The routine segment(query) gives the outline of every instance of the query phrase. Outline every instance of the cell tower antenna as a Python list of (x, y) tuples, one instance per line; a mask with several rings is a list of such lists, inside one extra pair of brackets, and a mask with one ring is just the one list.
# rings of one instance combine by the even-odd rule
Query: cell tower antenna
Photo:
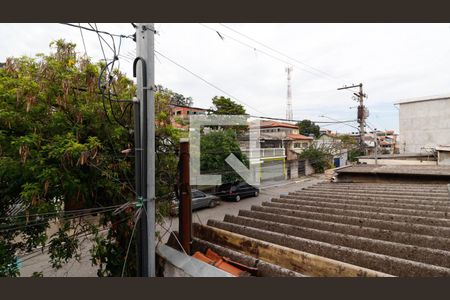
[(293, 71), (293, 67), (291, 66), (289, 66), (285, 69), (287, 73), (287, 99), (286, 118), (288, 120), (293, 120), (292, 100), (291, 81), (291, 72)]

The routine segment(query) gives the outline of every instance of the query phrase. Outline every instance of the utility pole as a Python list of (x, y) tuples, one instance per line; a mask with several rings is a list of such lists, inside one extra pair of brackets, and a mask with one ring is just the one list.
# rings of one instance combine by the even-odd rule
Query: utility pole
[(155, 277), (155, 212), (155, 146), (154, 77), (154, 23), (138, 23), (136, 27), (136, 49), (137, 57), (134, 62), (133, 68), (134, 76), (137, 77), (137, 99), (139, 107), (139, 137), (140, 143), (136, 144), (142, 148), (137, 148), (135, 152), (136, 156), (140, 155), (141, 166), (138, 170), (141, 174), (136, 174), (140, 179), (140, 192), (138, 201), (142, 201), (144, 211), (141, 215), (139, 223), (139, 234), (138, 238), (139, 244), (139, 275), (142, 277)]
[(340, 90), (349, 89), (359, 87), (359, 92), (357, 93), (353, 93), (357, 98), (359, 102), (359, 104), (357, 112), (357, 120), (359, 124), (360, 144), (360, 146), (361, 150), (365, 152), (365, 145), (363, 139), (365, 132), (365, 121), (368, 116), (368, 112), (365, 106), (364, 105), (364, 98), (367, 98), (367, 96), (363, 91), (363, 84), (361, 83), (357, 85), (345, 86), (337, 89)]
[(285, 69), (287, 73), (287, 99), (286, 118), (288, 120), (293, 120), (292, 100), (291, 83), (291, 72), (293, 71), (293, 67), (291, 66), (290, 66)]
[(189, 255), (191, 254), (192, 230), (192, 210), (191, 197), (190, 174), (189, 164), (190, 160), (189, 153), (189, 141), (186, 137), (180, 140), (180, 178), (179, 201), (179, 234), (181, 242), (181, 245), (186, 253)]

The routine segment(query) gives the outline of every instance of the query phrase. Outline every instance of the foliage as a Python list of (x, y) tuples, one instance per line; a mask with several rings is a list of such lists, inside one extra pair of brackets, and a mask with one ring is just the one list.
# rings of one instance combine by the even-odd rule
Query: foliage
[(249, 162), (246, 156), (241, 152), (235, 131), (228, 129), (226, 130), (213, 131), (201, 137), (201, 142), (200, 156), (201, 170), (202, 174), (206, 174), (210, 173), (215, 174), (222, 173), (222, 182), (225, 183), (233, 182), (241, 179), (239, 175), (224, 160), (232, 153), (242, 162), (248, 167)]
[[(120, 276), (125, 256), (134, 222), (133, 217), (136, 208), (131, 207), (118, 214), (107, 211), (91, 216), (96, 222), (95, 227), (85, 223), (81, 217), (76, 219), (70, 215), (63, 216), (60, 212), (81, 209), (119, 205), (135, 200), (134, 189), (134, 155), (122, 154), (122, 150), (133, 149), (134, 139), (132, 113), (129, 104), (124, 102), (104, 103), (98, 89), (100, 70), (105, 67), (103, 63), (94, 64), (86, 57), (79, 57), (75, 52), (75, 45), (59, 40), (50, 45), (56, 50), (49, 55), (40, 54), (35, 57), (9, 58), (0, 70), (0, 200), (0, 233), (0, 276), (15, 276), (20, 275), (15, 267), (16, 255), (50, 243), (49, 250), (51, 264), (58, 269), (66, 261), (78, 258), (80, 243), (76, 241), (80, 234), (88, 231), (94, 233), (93, 263), (99, 266), (99, 276)], [(176, 155), (174, 151), (179, 134), (168, 122), (168, 95), (157, 92), (155, 97), (157, 120), (156, 136), (157, 166), (157, 197), (168, 193), (176, 175)], [(136, 89), (132, 81), (117, 70), (112, 70), (109, 74), (117, 99), (132, 99)], [(125, 275), (131, 276), (136, 274), (135, 251), (130, 251)], [(46, 229), (59, 223), (59, 229), (55, 235), (48, 237)], [(113, 112), (124, 126), (110, 120)], [(19, 209), (19, 214), (10, 217), (11, 209)], [(90, 217), (86, 212), (83, 217)]]
[(157, 85), (157, 91), (160, 95), (165, 97), (169, 97), (170, 103), (170, 104), (180, 106), (192, 106), (194, 100), (190, 97), (186, 97), (183, 95), (175, 92), (171, 90), (160, 85)]
[(357, 148), (353, 148), (353, 149), (348, 150), (348, 160), (352, 162), (356, 162), (358, 159), (358, 157), (364, 155), (364, 152)]
[(357, 146), (357, 143), (355, 139), (351, 136), (347, 134), (343, 135), (340, 135), (339, 138), (340, 139), (342, 144), (344, 148), (353, 148)]
[(313, 122), (309, 120), (305, 119), (297, 123), (297, 125), (299, 128), (299, 133), (303, 135), (308, 136), (311, 134), (313, 134), (316, 138), (320, 137), (320, 126), (317, 125)]
[(245, 108), (241, 105), (233, 101), (229, 98), (228, 98), (221, 96), (220, 97), (216, 96), (212, 99), (212, 102), (214, 107), (212, 109), (214, 114), (223, 115), (242, 115), (246, 114)]
[(355, 138), (349, 135), (342, 135), (338, 138), (340, 138), (342, 145), (343, 148), (348, 149), (348, 160), (352, 162), (353, 162), (357, 161), (357, 157), (363, 155), (363, 151), (359, 150), (358, 144)]
[(299, 156), (299, 159), (307, 159), (311, 165), (314, 169), (315, 173), (323, 173), (325, 169), (332, 167), (331, 160), (332, 156), (330, 152), (325, 148), (321, 147), (317, 147), (313, 144), (306, 149), (305, 148)]

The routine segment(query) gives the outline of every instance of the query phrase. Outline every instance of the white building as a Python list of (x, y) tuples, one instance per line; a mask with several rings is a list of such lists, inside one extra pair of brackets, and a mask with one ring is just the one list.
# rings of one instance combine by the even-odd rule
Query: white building
[(399, 107), (400, 153), (422, 153), (434, 150), (441, 145), (450, 145), (450, 94), (444, 95), (415, 98), (403, 100), (396, 103)]

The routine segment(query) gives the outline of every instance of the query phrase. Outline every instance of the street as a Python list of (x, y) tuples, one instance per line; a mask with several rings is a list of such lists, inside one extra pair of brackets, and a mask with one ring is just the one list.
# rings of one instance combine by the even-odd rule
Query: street
[[(324, 180), (324, 175), (315, 175), (276, 183), (271, 183), (261, 187), (260, 193), (258, 197), (243, 198), (240, 202), (224, 201), (214, 208), (207, 208), (198, 210), (193, 212), (192, 221), (195, 222), (205, 224), (209, 219), (222, 220), (226, 214), (236, 215), (240, 210), (249, 209), (253, 205), (259, 205), (265, 201), (270, 201), (270, 199), (284, 193), (293, 192), (312, 185)], [(55, 270), (50, 266), (47, 252), (36, 251), (21, 258), (21, 277), (27, 277), (32, 276), (33, 272), (42, 272), (44, 277), (97, 277), (97, 267), (91, 265), (89, 250), (90, 251), (92, 243), (88, 238), (82, 244), (82, 252), (80, 262), (72, 259), (59, 270)], [(157, 224), (157, 229), (161, 236), (160, 242), (165, 243), (169, 236), (169, 230), (174, 231), (178, 231), (178, 217), (172, 217), (166, 219), (162, 227)]]

